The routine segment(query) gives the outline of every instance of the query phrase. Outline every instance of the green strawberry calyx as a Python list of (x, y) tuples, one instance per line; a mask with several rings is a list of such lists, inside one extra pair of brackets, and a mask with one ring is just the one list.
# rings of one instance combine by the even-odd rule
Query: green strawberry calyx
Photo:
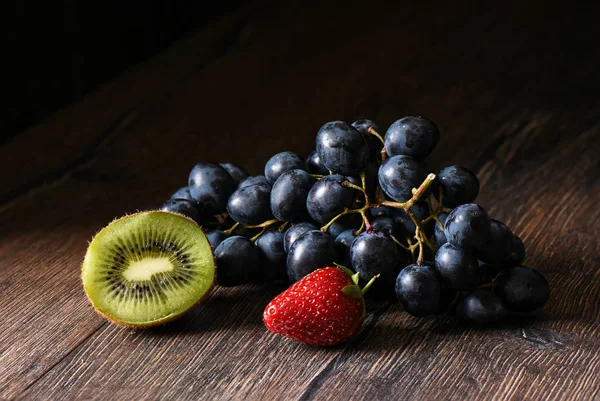
[(346, 295), (356, 299), (363, 299), (364, 295), (373, 284), (379, 276), (378, 274), (370, 280), (362, 289), (358, 286), (359, 278), (359, 273), (354, 273), (353, 271), (346, 267), (337, 263), (334, 263), (335, 266), (347, 274), (351, 279), (354, 284), (348, 285), (342, 288), (342, 292)]

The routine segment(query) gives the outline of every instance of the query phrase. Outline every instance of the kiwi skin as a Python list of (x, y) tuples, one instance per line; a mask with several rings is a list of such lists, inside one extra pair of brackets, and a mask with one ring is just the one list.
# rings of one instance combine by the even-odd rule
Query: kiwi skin
[[(111, 322), (120, 326), (136, 329), (141, 329), (163, 325), (178, 319), (186, 314), (206, 299), (214, 287), (216, 282), (216, 261), (212, 247), (209, 247), (215, 268), (212, 282), (209, 289), (202, 298), (188, 309), (178, 314), (171, 315), (164, 318), (141, 324), (135, 324), (121, 321), (112, 316), (97, 309), (89, 296), (87, 291), (84, 291), (88, 299), (94, 308), (95, 312)], [(169, 212), (157, 210), (148, 210), (150, 211), (138, 212), (129, 214), (116, 218), (96, 233), (94, 236), (111, 225), (119, 221), (136, 215), (142, 213), (151, 213), (155, 212), (162, 213), (170, 213), (186, 219), (198, 226), (197, 222), (190, 218), (182, 214), (174, 212)], [(206, 236), (206, 234), (202, 226), (199, 227)], [(82, 265), (82, 274), (83, 272), (83, 263)]]

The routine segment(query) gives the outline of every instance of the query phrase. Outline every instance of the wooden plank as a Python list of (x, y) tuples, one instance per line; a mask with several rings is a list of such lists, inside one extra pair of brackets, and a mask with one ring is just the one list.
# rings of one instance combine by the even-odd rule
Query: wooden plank
[[(53, 188), (42, 188), (32, 196), (21, 196), (0, 212), (0, 260), (7, 269), (0, 269), (1, 314), (7, 323), (0, 329), (0, 398), (139, 398), (388, 399), (440, 398), (445, 399), (593, 399), (600, 396), (598, 350), (600, 279), (598, 274), (600, 215), (596, 209), (599, 193), (600, 111), (593, 96), (584, 96), (600, 62), (569, 43), (579, 43), (592, 32), (573, 29), (561, 36), (552, 29), (556, 10), (527, 7), (469, 11), (451, 6), (432, 15), (426, 7), (398, 5), (384, 13), (358, 2), (351, 2), (342, 10), (330, 4), (286, 8), (277, 5), (247, 18), (245, 45), (211, 63), (165, 94), (160, 83), (146, 93), (142, 103), (114, 106), (123, 118), (114, 135), (100, 149), (93, 164), (80, 166)], [(432, 170), (455, 162), (476, 168), (483, 181), (481, 201), (494, 217), (507, 221), (525, 240), (529, 251), (527, 262), (546, 273), (555, 291), (545, 313), (536, 321), (515, 321), (494, 329), (475, 329), (448, 318), (412, 319), (396, 305), (373, 305), (364, 332), (350, 344), (332, 349), (310, 348), (271, 336), (260, 323), (261, 308), (281, 289), (263, 285), (218, 290), (186, 319), (164, 328), (139, 333), (105, 324), (88, 306), (77, 275), (90, 235), (116, 215), (158, 204), (185, 181), (188, 169), (199, 159), (235, 161), (257, 173), (270, 155), (283, 149), (309, 153), (318, 127), (327, 120), (369, 116), (386, 124), (405, 114), (421, 112), (438, 121), (444, 139), (428, 162)], [(174, 71), (190, 71), (190, 49), (183, 47), (169, 55)], [(138, 82), (148, 82), (160, 65), (150, 64), (135, 75)], [(365, 24), (359, 29), (346, 29), (351, 16), (360, 15)], [(115, 85), (106, 97), (114, 99), (129, 88)], [(540, 77), (540, 59), (554, 61)], [(67, 124), (73, 115), (57, 116), (57, 124)], [(568, 66), (584, 62), (582, 69), (570, 70)], [(206, 40), (201, 33), (188, 43)], [(51, 132), (41, 128), (32, 138)], [(82, 114), (98, 112), (88, 105)], [(567, 49), (557, 58), (556, 47)]]

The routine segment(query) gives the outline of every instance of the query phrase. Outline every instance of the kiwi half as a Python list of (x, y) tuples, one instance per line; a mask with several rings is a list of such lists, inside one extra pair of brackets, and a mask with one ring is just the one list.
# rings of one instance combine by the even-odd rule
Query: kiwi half
[(131, 327), (146, 327), (164, 323), (181, 316), (204, 298), (213, 286), (215, 278), (215, 262), (211, 247), (202, 229), (193, 221), (179, 214), (159, 211), (148, 211), (126, 216), (114, 221), (97, 233), (89, 245), (82, 267), (82, 281), (88, 297), (96, 310), (113, 322)]

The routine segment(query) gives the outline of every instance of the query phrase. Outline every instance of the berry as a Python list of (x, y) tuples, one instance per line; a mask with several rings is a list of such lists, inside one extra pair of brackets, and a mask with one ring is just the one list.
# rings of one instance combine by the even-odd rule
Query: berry
[(465, 204), (457, 207), (451, 211), (446, 220), (445, 225), (445, 235), (448, 242), (460, 248), (471, 249), (481, 245), (486, 241), (490, 230), (490, 222), (486, 210), (475, 204)]
[(187, 186), (179, 188), (175, 193), (171, 194), (171, 199), (186, 199), (195, 202), (193, 198), (192, 198), (188, 187)]
[(271, 193), (271, 187), (263, 184), (256, 184), (239, 188), (233, 193), (229, 199), (227, 206), (227, 211), (232, 219), (244, 225), (257, 225), (267, 220), (273, 219), (270, 205)]
[(285, 172), (296, 169), (306, 170), (306, 164), (302, 158), (296, 153), (287, 151), (279, 153), (271, 157), (266, 164), (264, 174), (269, 184), (273, 185), (278, 178)]
[(308, 231), (314, 230), (318, 230), (319, 228), (317, 225), (309, 222), (303, 222), (294, 225), (285, 232), (284, 237), (284, 250), (289, 253), (291, 246), (296, 240), (299, 237), (303, 234)]
[(310, 217), (321, 224), (326, 224), (345, 209), (351, 207), (354, 197), (354, 190), (350, 188), (343, 186), (343, 182), (347, 181), (347, 178), (341, 175), (330, 175), (323, 178), (314, 184), (308, 194), (306, 206)]
[(442, 189), (443, 196), (441, 201), (445, 207), (453, 208), (462, 204), (471, 203), (475, 200), (479, 192), (480, 186), (479, 181), (474, 173), (465, 167), (455, 165), (445, 168), (438, 173), (437, 178), (437, 183)]
[(268, 280), (284, 280), (287, 278), (286, 267), (286, 258), (287, 256), (284, 249), (284, 234), (277, 231), (267, 231), (257, 239), (256, 244), (259, 251), (263, 272), (263, 276)]
[(286, 172), (279, 177), (273, 185), (270, 200), (271, 210), (274, 217), (281, 221), (290, 221), (292, 222), (305, 220), (309, 217), (306, 205), (308, 194), (314, 183), (314, 179), (306, 171), (295, 169)]
[(385, 160), (380, 167), (378, 173), (378, 181), (384, 193), (392, 199), (398, 202), (404, 202), (412, 197), (412, 189), (417, 187), (422, 183), (426, 176), (425, 170), (421, 163), (411, 157), (402, 155), (398, 155)]
[(220, 243), (225, 240), (228, 236), (224, 231), (220, 230), (211, 230), (213, 231), (208, 231), (206, 234), (208, 240), (213, 250), (217, 248)]
[(248, 283), (257, 279), (260, 272), (260, 258), (258, 249), (253, 242), (246, 238), (241, 236), (232, 236), (221, 242), (214, 252), (217, 268), (217, 281), (219, 285), (228, 287)]
[(460, 301), (457, 307), (457, 316), (480, 323), (493, 323), (498, 321), (506, 315), (506, 310), (500, 298), (491, 290), (480, 289), (468, 295)]
[(480, 279), (478, 263), (475, 257), (469, 251), (456, 247), (450, 243), (446, 243), (439, 248), (435, 256), (435, 266), (436, 270), (446, 285), (450, 288), (458, 291), (470, 289), (479, 284)]
[(379, 128), (375, 123), (370, 120), (366, 119), (362, 119), (356, 121), (352, 123), (352, 126), (356, 128), (364, 137), (368, 145), (370, 158), (375, 159), (379, 156), (381, 151), (383, 147), (383, 144), (379, 138), (369, 132), (369, 128), (373, 128), (377, 132), (379, 132)]
[(247, 178), (248, 178), (248, 173), (240, 166), (236, 164), (232, 163), (220, 163), (220, 166), (224, 168), (230, 175), (234, 181), (235, 185), (238, 186), (240, 182)]
[(547, 280), (538, 272), (534, 269), (524, 266), (519, 266), (503, 270), (496, 279), (496, 291), (508, 309), (517, 312), (531, 312), (543, 306), (549, 298), (550, 290)]
[(178, 213), (184, 215), (201, 224), (200, 217), (200, 213), (195, 202), (185, 199), (170, 199), (165, 201), (160, 208), (161, 211), (172, 212)]
[(442, 224), (442, 226), (437, 222), (435, 222), (434, 227), (434, 238), (437, 246), (440, 247), (447, 242), (443, 227), (448, 215), (447, 213), (441, 213), (438, 217), (438, 218)]
[(412, 315), (418, 317), (430, 315), (437, 313), (440, 307), (440, 303), (442, 287), (441, 280), (432, 265), (425, 263), (422, 265), (412, 264), (405, 267), (401, 270), (396, 279), (395, 286), (396, 296), (406, 311)]
[(235, 182), (229, 173), (220, 165), (208, 162), (202, 162), (195, 165), (189, 174), (188, 185), (191, 197), (195, 200), (206, 213), (213, 215), (225, 212), (229, 197), (235, 189)]
[(258, 184), (270, 185), (265, 176), (263, 175), (259, 175), (257, 176), (251, 176), (244, 179), (239, 183), (238, 188), (242, 188), (248, 186)]
[(351, 276), (341, 269), (334, 267), (324, 267), (313, 272), (296, 283), (272, 300), (266, 307), (263, 314), (263, 320), (266, 327), (272, 332), (299, 342), (315, 346), (333, 346), (347, 341), (359, 332), (365, 315), (365, 306), (362, 293), (367, 287), (361, 291), (357, 284), (358, 276)]
[(323, 125), (318, 132), (316, 142), (316, 150), (324, 166), (335, 173), (343, 175), (352, 175), (357, 176), (364, 169), (368, 162), (369, 158), (369, 149), (367, 143), (364, 138), (356, 128), (345, 122), (339, 121), (333, 121)]
[(396, 121), (388, 129), (385, 135), (385, 144), (386, 150), (389, 156), (403, 155), (412, 157), (418, 160), (424, 160), (431, 152), (435, 147), (439, 140), (439, 131), (436, 125), (431, 121), (422, 117), (415, 117), (409, 116)]
[(307, 171), (312, 174), (325, 175), (329, 175), (329, 170), (323, 165), (317, 152), (313, 150), (306, 160), (307, 167)]
[(286, 264), (288, 277), (291, 283), (295, 282), (303, 277), (319, 268), (332, 265), (335, 260), (335, 241), (329, 234), (317, 230), (306, 232), (295, 240), (288, 252)]

